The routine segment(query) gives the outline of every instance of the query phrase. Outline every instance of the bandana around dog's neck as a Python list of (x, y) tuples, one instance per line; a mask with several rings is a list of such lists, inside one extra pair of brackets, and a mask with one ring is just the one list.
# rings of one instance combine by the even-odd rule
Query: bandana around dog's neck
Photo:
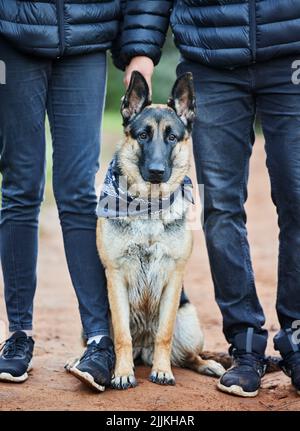
[(97, 209), (97, 213), (98, 217), (111, 218), (144, 217), (160, 216), (165, 212), (170, 211), (175, 201), (180, 197), (182, 204), (186, 206), (190, 203), (194, 203), (192, 192), (193, 187), (190, 178), (186, 176), (180, 186), (172, 193), (166, 197), (157, 198), (151, 197), (147, 198), (137, 197), (133, 196), (128, 189), (127, 184), (126, 177), (122, 176), (115, 156), (109, 166), (101, 193)]

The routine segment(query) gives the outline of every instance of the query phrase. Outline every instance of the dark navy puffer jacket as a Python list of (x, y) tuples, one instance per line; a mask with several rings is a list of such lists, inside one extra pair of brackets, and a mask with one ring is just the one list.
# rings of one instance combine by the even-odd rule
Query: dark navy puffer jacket
[(103, 51), (111, 47), (112, 42), (118, 33), (120, 18), (120, 0), (33, 0), (29, 1), (23, 0), (0, 0), (0, 35), (4, 36), (21, 49), (27, 52), (48, 57), (58, 57), (64, 55), (79, 54), (97, 51)]
[(115, 63), (122, 68), (136, 55), (149, 55), (157, 64), (170, 17), (176, 44), (184, 57), (194, 61), (217, 67), (231, 68), (290, 54), (300, 54), (300, 0), (150, 0), (123, 0), (123, 30), (115, 57)]

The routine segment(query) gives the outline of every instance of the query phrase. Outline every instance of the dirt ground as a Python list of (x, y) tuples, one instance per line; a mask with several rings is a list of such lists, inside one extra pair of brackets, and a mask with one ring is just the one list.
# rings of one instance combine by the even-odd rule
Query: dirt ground
[[(215, 379), (199, 375), (189, 370), (175, 369), (176, 387), (157, 386), (147, 381), (149, 370), (145, 367), (137, 367), (138, 387), (124, 392), (107, 389), (105, 393), (95, 394), (74, 378), (65, 372), (63, 367), (66, 360), (79, 354), (82, 349), (80, 343), (80, 325), (76, 301), (67, 270), (59, 224), (55, 207), (48, 202), (43, 209), (41, 220), (41, 236), (38, 275), (38, 286), (35, 305), (35, 336), (36, 342), (34, 368), (28, 381), (22, 384), (0, 384), (0, 410), (148, 410), (152, 411), (167, 410), (300, 410), (300, 398), (291, 387), (288, 378), (279, 372), (267, 375), (264, 379), (260, 395), (254, 399), (242, 399), (217, 392)], [(249, 199), (247, 204), (249, 236), (259, 295), (267, 316), (266, 327), (270, 330), (269, 353), (274, 353), (272, 349), (272, 337), (279, 328), (275, 312), (276, 282), (277, 237), (278, 233), (275, 212), (270, 199), (269, 183), (265, 166), (265, 158), (262, 139), (257, 139), (252, 160)], [(214, 301), (213, 289), (202, 232), (196, 232), (194, 252), (186, 274), (185, 285), (190, 298), (197, 306), (206, 337), (206, 350), (226, 351), (227, 347), (222, 334), (220, 313)], [(1, 280), (0, 315), (4, 317), (3, 284)], [(112, 137), (107, 143), (111, 148), (114, 144)]]

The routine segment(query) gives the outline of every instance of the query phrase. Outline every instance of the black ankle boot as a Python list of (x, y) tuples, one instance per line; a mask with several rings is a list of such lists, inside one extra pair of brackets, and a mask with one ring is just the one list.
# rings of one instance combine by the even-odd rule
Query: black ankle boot
[(247, 332), (236, 335), (232, 347), (230, 348), (230, 352), (233, 358), (233, 365), (221, 378), (218, 384), (218, 388), (222, 391), (227, 393), (244, 397), (253, 397), (258, 394), (261, 383), (261, 379), (264, 375), (266, 370), (266, 359), (264, 354), (267, 341), (265, 337), (259, 334), (255, 334), (252, 328), (248, 328)]
[(295, 342), (296, 341), (293, 336), (293, 329), (286, 329), (281, 331), (275, 336), (274, 341), (275, 349), (280, 351), (282, 358), (283, 358), (279, 365), (286, 375), (290, 377), (292, 385), (294, 386), (300, 396), (300, 344)]

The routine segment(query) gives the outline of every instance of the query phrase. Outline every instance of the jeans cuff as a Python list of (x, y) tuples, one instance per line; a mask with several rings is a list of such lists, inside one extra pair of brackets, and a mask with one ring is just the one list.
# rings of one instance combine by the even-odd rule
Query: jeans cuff
[(288, 355), (292, 353), (299, 352), (300, 350), (300, 346), (299, 331), (300, 330), (296, 331), (291, 328), (286, 328), (288, 329), (282, 329), (275, 335), (274, 340), (274, 346), (275, 350), (279, 351), (282, 356), (282, 357), (286, 357)]
[(106, 329), (104, 330), (98, 329), (100, 330), (89, 331), (91, 332), (85, 332), (84, 335), (85, 338), (88, 339), (95, 336), (106, 336), (111, 337), (110, 331)]
[(30, 331), (34, 328), (33, 327), (32, 323), (24, 323), (26, 324), (9, 325), (9, 330), (10, 332), (23, 331), (28, 330), (26, 331)]

